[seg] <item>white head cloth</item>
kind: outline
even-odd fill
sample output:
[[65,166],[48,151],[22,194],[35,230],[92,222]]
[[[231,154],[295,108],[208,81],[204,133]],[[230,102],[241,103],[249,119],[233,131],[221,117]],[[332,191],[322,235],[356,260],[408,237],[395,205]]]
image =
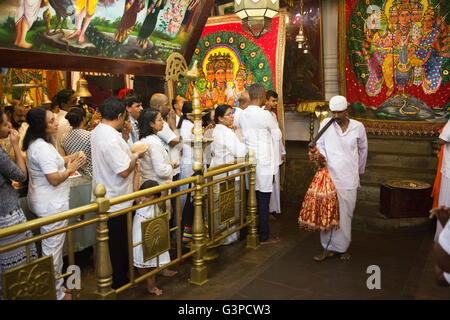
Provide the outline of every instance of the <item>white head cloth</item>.
[[343,111],[347,109],[348,104],[346,98],[343,96],[337,95],[339,96],[335,96],[330,99],[329,106],[331,111]]

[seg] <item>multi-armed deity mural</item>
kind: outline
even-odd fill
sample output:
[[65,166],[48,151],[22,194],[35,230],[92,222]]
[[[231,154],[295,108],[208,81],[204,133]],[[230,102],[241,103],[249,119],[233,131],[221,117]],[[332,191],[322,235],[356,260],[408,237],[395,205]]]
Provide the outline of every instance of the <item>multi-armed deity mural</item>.
[[346,54],[345,75],[346,93],[350,102],[359,104],[360,108],[368,107],[375,111],[378,118],[397,120],[414,120],[445,121],[449,104],[450,39],[449,35],[448,16],[450,5],[448,1],[430,0],[353,0],[345,2],[346,40]]
[[[256,39],[243,32],[240,19],[233,15],[217,18],[210,18],[195,49],[191,64],[197,61],[200,71],[200,79],[196,82],[199,91],[202,109],[208,108],[225,103],[237,107],[240,95],[247,90],[250,85],[257,82],[262,84],[268,89],[276,90],[277,84],[282,76],[282,71],[284,52],[284,44],[282,40],[284,33],[284,27],[280,30],[278,17],[273,19],[272,30],[261,38]],[[177,83],[176,93],[190,100],[193,93],[192,84],[183,79]]]
[[183,53],[190,38],[195,24],[200,15],[202,4],[201,0],[5,0],[0,3],[0,47],[57,53],[78,54],[88,56],[96,56],[144,61],[156,61],[165,62],[168,56],[175,51]]

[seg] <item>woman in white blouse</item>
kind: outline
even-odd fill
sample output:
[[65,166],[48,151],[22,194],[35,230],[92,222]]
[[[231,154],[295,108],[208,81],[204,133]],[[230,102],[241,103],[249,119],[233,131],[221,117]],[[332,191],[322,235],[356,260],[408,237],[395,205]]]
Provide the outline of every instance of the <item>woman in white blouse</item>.
[[[212,155],[211,166],[212,167],[227,163],[232,163],[237,158],[243,160],[247,152],[245,144],[241,142],[235,132],[230,128],[233,124],[234,117],[233,112],[233,108],[227,104],[218,106],[215,110],[214,120],[216,125],[212,134],[213,141],[211,144],[211,151]],[[229,244],[235,241],[239,238],[239,233],[238,232],[226,237],[225,244]],[[240,187],[239,178],[237,176],[236,181],[235,190],[238,191]],[[239,218],[239,202],[236,205],[236,212],[235,216]],[[216,179],[223,178],[226,174],[222,174],[214,177]],[[239,201],[240,192],[237,192],[235,199]],[[231,175],[239,172],[239,170],[228,173]],[[217,183],[214,187],[218,189]],[[215,220],[218,221],[218,216]]]
[[[58,131],[58,123],[53,112],[37,107],[30,110],[27,115],[27,122],[29,126],[25,135],[23,145],[23,150],[27,152],[27,157],[26,161],[29,173],[28,202],[31,211],[39,217],[43,217],[55,214],[69,209],[69,200],[70,186],[68,177],[79,168],[85,164],[86,158],[83,151],[63,158],[49,141]],[[54,268],[56,277],[61,275],[63,264],[63,249],[65,234],[64,233],[42,240],[42,252],[43,256],[53,255]],[[67,226],[69,220],[65,220],[40,227],[42,234]],[[66,295],[62,286],[63,279],[56,280],[56,291],[58,300],[70,298],[70,294]]]
[[149,149],[145,152],[144,157],[140,159],[141,171],[141,177],[140,184],[149,180],[153,180],[162,185],[168,181],[172,181],[173,171],[179,165],[170,162],[169,155],[157,133],[163,129],[164,122],[160,112],[156,109],[151,108],[142,111],[138,120],[140,137],[140,142],[145,143],[150,145]]

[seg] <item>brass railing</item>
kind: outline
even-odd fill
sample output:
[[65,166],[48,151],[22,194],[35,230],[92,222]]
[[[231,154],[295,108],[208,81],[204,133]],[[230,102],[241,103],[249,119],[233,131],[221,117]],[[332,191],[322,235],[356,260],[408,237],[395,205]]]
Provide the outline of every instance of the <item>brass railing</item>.
[[[29,265],[35,264],[40,261],[30,261],[30,246],[34,243],[58,234],[67,233],[68,260],[70,265],[75,265],[75,258],[72,241],[73,230],[97,223],[96,234],[95,268],[96,280],[96,289],[93,295],[98,299],[114,299],[118,293],[123,291],[153,275],[187,258],[192,256],[192,263],[189,282],[200,286],[207,282],[207,267],[204,259],[208,247],[212,246],[228,236],[248,226],[246,244],[247,248],[256,248],[259,244],[257,228],[255,180],[255,159],[254,152],[249,151],[248,161],[231,163],[211,168],[205,173],[181,180],[110,199],[105,198],[106,191],[103,185],[97,184],[93,191],[96,199],[90,204],[69,210],[50,216],[36,219],[0,230],[0,239],[28,231],[37,229],[45,225],[83,215],[92,212],[96,212],[96,217],[88,220],[84,220],[68,226],[0,247],[0,254],[23,246],[27,247],[27,264],[2,273],[2,280],[6,279],[6,275],[11,276],[8,281],[2,281],[4,299],[37,299],[55,297],[54,288],[44,294],[35,288],[41,288],[33,281],[33,277],[29,276],[29,282],[22,283],[23,290],[10,290],[9,284],[14,277],[19,278],[21,273],[30,272]],[[169,239],[172,232],[176,232],[176,258],[169,263],[158,267],[139,277],[135,276],[133,261],[133,247],[139,245],[145,245],[145,240],[138,244],[133,245],[132,238],[132,212],[143,207],[154,205],[176,197],[176,225],[169,229]],[[108,244],[108,220],[121,215],[127,215],[129,262],[129,282],[123,286],[115,290],[111,288],[112,280],[112,269]],[[219,190],[221,183],[229,184],[239,177],[239,204],[240,212],[238,221],[227,220],[224,227],[215,228],[215,215],[217,211],[212,204],[214,200],[214,185],[218,185]],[[194,217],[192,229],[193,234],[190,249],[187,253],[182,254],[182,243],[180,196],[189,193],[193,193],[194,205]],[[111,206],[162,192],[185,185],[195,184],[193,187],[165,196],[160,197],[152,201],[109,213]],[[208,190],[207,204],[208,209],[203,211],[204,195],[204,190]],[[234,190],[228,192],[228,199],[236,199],[236,194]],[[246,202],[245,179],[248,175],[248,197]],[[70,276],[70,272],[61,275],[58,279]],[[25,288],[30,285],[34,290]],[[47,271],[53,275],[53,269]],[[225,174],[225,177],[217,177]],[[55,279],[51,279],[53,285]]]

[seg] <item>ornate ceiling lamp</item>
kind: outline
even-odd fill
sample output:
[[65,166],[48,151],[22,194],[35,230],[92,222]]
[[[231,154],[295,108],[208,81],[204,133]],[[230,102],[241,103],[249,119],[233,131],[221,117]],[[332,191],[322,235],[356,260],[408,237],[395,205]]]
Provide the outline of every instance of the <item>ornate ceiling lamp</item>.
[[245,32],[256,38],[260,38],[263,35],[271,30],[271,20],[279,12],[279,0],[234,0],[234,6],[235,12],[242,20],[242,27]]
[[308,53],[309,47],[308,41],[304,32],[303,25],[303,0],[301,0],[300,3],[300,26],[298,35],[296,37],[296,41],[298,44],[298,48],[301,49],[303,48],[304,50],[303,51],[305,54]]

